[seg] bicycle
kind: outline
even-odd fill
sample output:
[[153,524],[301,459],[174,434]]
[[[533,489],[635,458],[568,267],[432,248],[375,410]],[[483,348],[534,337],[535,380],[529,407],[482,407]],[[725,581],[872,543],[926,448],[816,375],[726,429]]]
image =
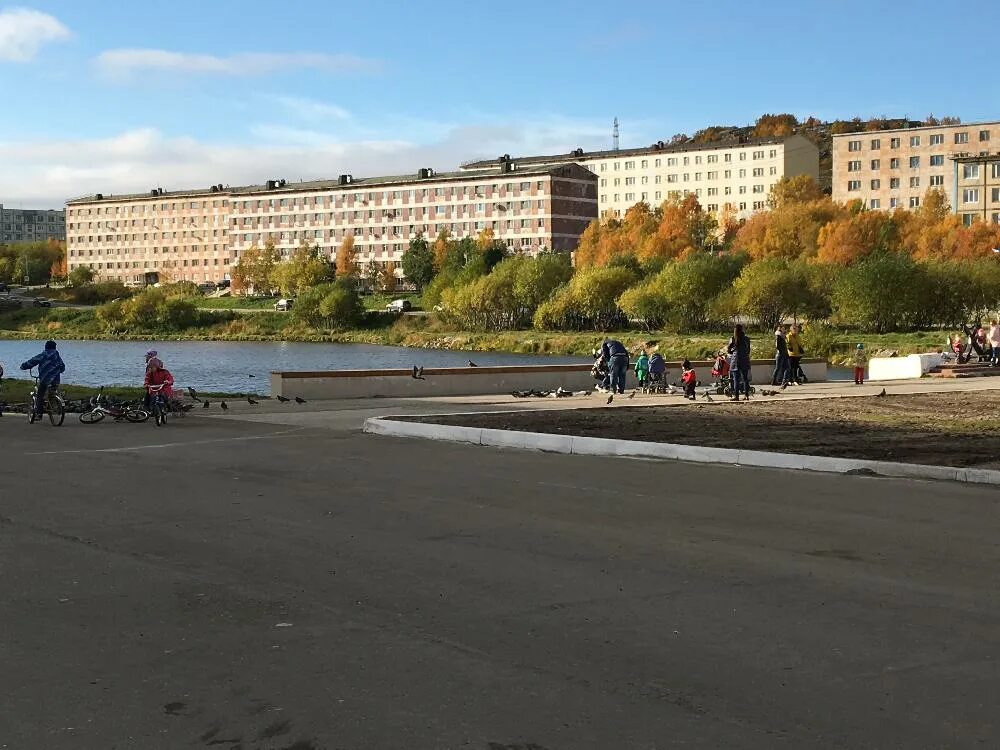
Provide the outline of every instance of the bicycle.
[[[47,413],[51,424],[57,427],[63,424],[65,417],[65,402],[58,392],[58,384],[52,384],[47,387],[45,402],[40,405],[43,413]],[[36,403],[40,386],[39,377],[33,369],[28,372],[34,378],[35,384],[29,396],[28,409],[29,424],[33,423],[42,416],[36,413]]]
[[166,424],[169,408],[166,398],[162,393],[163,385],[151,385],[146,387],[151,397],[151,410],[155,423],[158,427]]
[[90,410],[82,412],[79,416],[80,422],[84,424],[95,424],[103,420],[107,416],[111,416],[117,423],[123,419],[131,423],[139,423],[147,421],[151,413],[131,403],[116,405],[108,404],[103,393],[103,385],[96,396],[90,399]]

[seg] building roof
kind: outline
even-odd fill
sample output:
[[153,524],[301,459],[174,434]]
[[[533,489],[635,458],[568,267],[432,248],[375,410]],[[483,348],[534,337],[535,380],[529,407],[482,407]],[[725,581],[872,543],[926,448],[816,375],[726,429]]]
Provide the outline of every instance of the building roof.
[[541,164],[527,168],[514,167],[511,171],[504,172],[495,163],[486,169],[444,172],[435,172],[422,178],[416,172],[404,175],[362,178],[351,177],[350,183],[340,184],[340,178],[293,182],[272,186],[266,184],[239,186],[216,186],[185,190],[112,195],[108,194],[96,194],[67,200],[67,206],[99,202],[113,202],[133,200],[158,200],[182,197],[212,197],[219,196],[234,197],[244,195],[298,193],[306,191],[353,190],[396,185],[415,185],[422,182],[474,181],[480,179],[512,178],[544,175],[582,177],[588,179],[597,179],[592,173],[576,164]]
[[833,139],[848,137],[869,136],[877,136],[881,134],[945,129],[956,128],[973,128],[983,126],[996,126],[1000,125],[1000,121],[982,121],[974,122],[953,124],[925,125],[912,127],[881,130],[866,131],[864,130],[847,133],[832,134]]
[[[763,145],[782,144],[794,137],[805,138],[799,134],[788,136],[747,139],[736,139],[707,143],[687,143],[671,145],[662,141],[649,146],[616,150],[588,151],[577,149],[568,153],[520,157],[512,157],[511,161],[518,164],[548,164],[584,161],[596,159],[667,153],[676,153],[753,147]],[[498,164],[500,158],[477,160],[463,164],[463,169],[474,170]]]

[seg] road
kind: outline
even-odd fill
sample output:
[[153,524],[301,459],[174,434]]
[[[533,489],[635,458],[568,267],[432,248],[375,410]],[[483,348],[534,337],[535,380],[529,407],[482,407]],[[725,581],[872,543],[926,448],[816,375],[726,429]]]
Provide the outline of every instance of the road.
[[354,750],[372,748],[543,750],[691,748],[954,748],[998,746],[1000,619],[997,580],[1000,527],[996,489],[521,452],[361,435],[359,410],[326,420],[320,408],[270,419],[192,417],[169,425],[28,426],[22,418],[0,417],[0,595],[4,604],[0,627],[0,747],[70,749]]

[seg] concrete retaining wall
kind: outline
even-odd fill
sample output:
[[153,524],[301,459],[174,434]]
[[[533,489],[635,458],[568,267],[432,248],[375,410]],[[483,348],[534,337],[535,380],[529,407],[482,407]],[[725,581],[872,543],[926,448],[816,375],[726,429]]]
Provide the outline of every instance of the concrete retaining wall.
[[869,365],[868,379],[872,381],[906,379],[918,379],[935,367],[943,363],[941,354],[933,353],[931,354],[916,354],[903,357],[881,358],[874,358],[870,360]]
[[[590,362],[577,365],[544,365],[450,368],[425,368],[423,380],[413,379],[411,370],[360,370],[305,372],[271,372],[271,395],[321,400],[358,398],[487,395],[508,394],[515,390],[544,389],[590,390],[596,384],[590,375]],[[826,362],[817,358],[802,361],[802,367],[811,382],[826,381]],[[757,383],[769,382],[773,365],[770,360],[754,360]],[[698,377],[705,385],[711,381],[711,362],[694,362]],[[680,378],[680,362],[668,362],[667,381],[672,383]],[[630,386],[635,386],[634,372],[627,377]]]

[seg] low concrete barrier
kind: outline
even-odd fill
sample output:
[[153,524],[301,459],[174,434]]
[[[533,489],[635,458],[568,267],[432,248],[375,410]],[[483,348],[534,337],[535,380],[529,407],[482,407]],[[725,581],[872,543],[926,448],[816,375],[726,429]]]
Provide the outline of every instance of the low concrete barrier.
[[[544,389],[589,390],[596,386],[590,374],[592,362],[576,365],[536,365],[452,368],[424,368],[424,380],[413,379],[411,370],[396,369],[305,372],[271,372],[271,395],[321,400],[383,397],[455,396],[508,394],[515,390]],[[827,369],[825,359],[802,360],[802,368],[811,382],[826,381]],[[770,382],[773,361],[768,360],[753,360],[753,366],[757,373],[756,383]],[[711,381],[712,362],[693,362],[699,379],[705,385]],[[667,382],[680,380],[681,362],[668,362]],[[631,388],[636,384],[634,373],[629,373],[628,383]]]
[[929,354],[915,354],[904,357],[874,358],[869,361],[868,379],[872,381],[907,379],[919,379],[933,368],[941,364],[943,360],[942,355],[937,353]]

